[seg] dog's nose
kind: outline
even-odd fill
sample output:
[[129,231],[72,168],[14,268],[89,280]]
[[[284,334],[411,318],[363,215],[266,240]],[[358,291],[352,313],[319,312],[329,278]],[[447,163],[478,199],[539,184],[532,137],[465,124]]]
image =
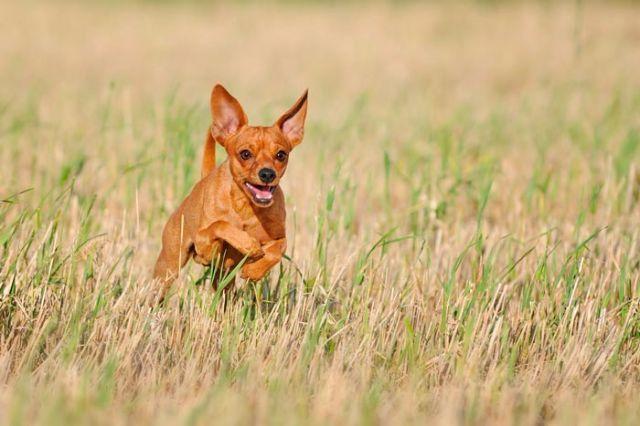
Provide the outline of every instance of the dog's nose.
[[270,183],[274,180],[276,176],[276,172],[272,169],[268,168],[262,168],[258,173],[258,175],[261,181],[265,183]]

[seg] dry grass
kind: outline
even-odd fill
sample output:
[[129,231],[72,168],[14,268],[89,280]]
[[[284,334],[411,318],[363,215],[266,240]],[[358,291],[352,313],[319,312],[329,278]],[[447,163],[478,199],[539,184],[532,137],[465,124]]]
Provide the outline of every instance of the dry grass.
[[[0,370],[0,421],[13,424],[56,423],[403,424],[420,423],[633,424],[640,414],[640,168],[640,8],[616,3],[490,5],[334,5],[238,6],[46,3],[26,2],[0,4]],[[284,185],[289,208],[290,260],[256,286],[244,286],[224,310],[217,295],[195,284],[203,271],[195,265],[185,271],[169,306],[151,311],[142,302],[156,290],[148,278],[165,219],[196,180],[203,133],[208,123],[207,94],[215,81],[222,81],[243,102],[253,123],[270,123],[308,86],[311,94],[307,139],[294,154]]]

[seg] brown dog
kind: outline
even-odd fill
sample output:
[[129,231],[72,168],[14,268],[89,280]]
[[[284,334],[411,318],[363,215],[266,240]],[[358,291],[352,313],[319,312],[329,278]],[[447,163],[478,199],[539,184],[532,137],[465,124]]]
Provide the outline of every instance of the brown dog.
[[[284,195],[278,184],[285,171],[290,151],[302,141],[307,108],[307,92],[270,127],[249,126],[247,118],[239,102],[219,84],[212,89],[210,104],[213,122],[207,135],[203,157],[201,179],[169,219],[163,231],[161,252],[155,265],[154,274],[163,284],[162,298],[181,269],[192,256],[196,262],[206,265],[221,260],[220,266],[227,271],[245,258],[240,277],[251,280],[260,280],[280,260],[286,248]],[[216,168],[215,161],[215,142],[221,143],[229,157]]]

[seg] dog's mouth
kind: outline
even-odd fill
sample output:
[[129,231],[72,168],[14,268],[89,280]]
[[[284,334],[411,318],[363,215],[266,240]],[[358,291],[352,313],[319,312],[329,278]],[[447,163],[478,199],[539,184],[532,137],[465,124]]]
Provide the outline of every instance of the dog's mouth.
[[255,202],[262,205],[266,205],[271,203],[276,186],[263,185],[259,185],[253,184],[249,182],[245,182],[245,186],[252,195]]

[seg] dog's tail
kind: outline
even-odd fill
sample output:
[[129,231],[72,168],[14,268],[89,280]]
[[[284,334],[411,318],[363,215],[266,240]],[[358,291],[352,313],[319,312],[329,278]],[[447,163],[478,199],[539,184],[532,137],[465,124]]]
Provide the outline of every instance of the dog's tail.
[[203,153],[202,163],[201,178],[203,178],[209,174],[216,166],[216,144],[210,129],[208,129]]

